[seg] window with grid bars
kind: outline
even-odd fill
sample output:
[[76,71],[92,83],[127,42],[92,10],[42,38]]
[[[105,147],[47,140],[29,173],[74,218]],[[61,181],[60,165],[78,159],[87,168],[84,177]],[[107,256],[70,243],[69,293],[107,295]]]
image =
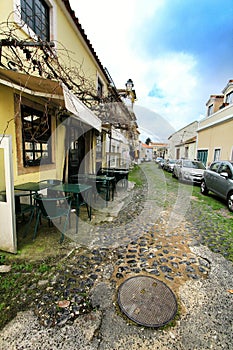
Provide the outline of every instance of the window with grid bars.
[[226,95],[226,103],[230,103],[229,104],[233,103],[233,91],[232,91]]
[[45,1],[43,0],[21,0],[21,15],[22,19],[35,33],[41,39],[47,41],[49,41],[50,34],[49,29],[50,26],[49,21],[49,8]]
[[21,107],[22,127],[23,149],[23,162],[25,167],[32,166],[38,166],[41,164],[47,164],[52,163],[51,158],[51,147],[50,142],[51,130],[51,126],[50,119],[51,121],[51,116],[40,111],[32,108],[28,106],[22,105]]
[[103,95],[103,85],[102,81],[98,78],[97,89],[97,94],[99,98],[100,96],[100,99]]
[[216,161],[220,160],[220,156],[221,150],[217,148],[217,149],[214,150],[214,161]]

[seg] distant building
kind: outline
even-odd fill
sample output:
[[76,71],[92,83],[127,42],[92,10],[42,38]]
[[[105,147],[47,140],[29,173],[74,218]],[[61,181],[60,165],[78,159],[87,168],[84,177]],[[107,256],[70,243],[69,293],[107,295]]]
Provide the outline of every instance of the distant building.
[[208,164],[215,160],[233,160],[233,141],[232,137],[233,133],[233,80],[229,80],[225,88],[223,89],[222,94],[216,95],[210,95],[210,97],[206,104],[207,110],[206,117],[199,122],[197,131],[198,137],[197,157],[204,163]]
[[194,121],[171,135],[168,139],[169,143],[168,152],[168,158],[175,159],[185,158],[194,159],[196,158],[196,139],[198,123],[197,121]]
[[167,157],[168,149],[168,144],[166,143],[150,142],[150,146],[152,146],[153,152],[153,158],[156,159],[157,157],[161,157],[165,158]]
[[141,162],[146,161],[152,161],[153,157],[153,146],[148,145],[144,143],[140,142],[140,158]]

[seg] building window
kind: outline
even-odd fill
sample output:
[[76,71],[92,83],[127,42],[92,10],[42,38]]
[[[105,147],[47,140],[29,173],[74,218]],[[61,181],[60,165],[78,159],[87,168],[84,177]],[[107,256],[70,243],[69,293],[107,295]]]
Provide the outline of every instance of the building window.
[[22,129],[23,151],[23,161],[24,167],[35,166],[39,166],[41,162],[44,164],[50,164],[52,159],[51,154],[51,147],[50,143],[51,131],[51,126],[50,119],[51,121],[51,116],[28,106],[22,105],[21,107]]
[[208,157],[208,150],[198,150],[197,154],[197,158],[199,162],[200,161],[206,166],[207,161]]
[[185,158],[188,158],[189,151],[189,147],[187,145],[185,148]]
[[97,89],[97,93],[98,97],[102,97],[103,95],[103,85],[102,81],[98,78]]
[[226,95],[226,103],[230,103],[229,104],[233,103],[233,91],[232,91]]
[[214,152],[214,161],[216,161],[220,160],[220,154],[221,150],[219,149],[215,149]]
[[50,29],[49,14],[49,8],[45,1],[43,0],[21,0],[21,15],[22,19],[34,32],[40,39],[47,41],[49,41],[50,36],[49,27]]
[[214,108],[213,104],[209,106],[208,109],[208,116],[209,116],[213,114],[213,110]]
[[96,157],[97,161],[102,161],[102,136],[100,133],[97,137],[96,135]]

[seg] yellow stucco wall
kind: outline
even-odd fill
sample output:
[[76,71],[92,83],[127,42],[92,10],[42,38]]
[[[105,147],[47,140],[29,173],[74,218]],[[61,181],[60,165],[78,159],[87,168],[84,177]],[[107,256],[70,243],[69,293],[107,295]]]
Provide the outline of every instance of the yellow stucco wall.
[[[14,113],[14,100],[13,93],[12,89],[2,85],[0,85],[0,134],[12,135],[12,149],[13,155],[12,153],[13,164],[17,163],[16,162],[16,145],[15,134]],[[16,168],[14,165],[14,178],[18,177],[17,176],[16,171],[15,173]]]
[[[55,11],[56,17],[53,21],[53,38],[56,42],[58,56],[61,52],[61,63],[66,66],[73,65],[75,61],[82,65],[81,70],[84,76],[92,81],[95,88],[97,88],[97,77],[99,76],[103,84],[106,85],[107,81],[94,58],[91,54],[82,37],[78,34],[77,30],[66,17],[64,8],[60,1],[53,0],[53,4],[55,5]],[[30,181],[38,181],[47,178],[58,178],[62,180],[64,159],[65,155],[64,151],[65,129],[64,127],[59,127],[55,132],[54,129],[56,127],[57,121],[54,120],[53,137],[53,156],[56,163],[51,169],[45,170],[40,167],[29,169],[29,173],[22,174],[18,173],[17,156],[16,135],[15,124],[13,120],[12,120],[9,125],[6,133],[12,135],[13,147],[14,184]],[[10,88],[0,84],[0,135],[5,129],[8,121],[15,117],[14,94],[16,91]],[[14,0],[5,1],[0,1],[0,22],[6,21],[9,15],[14,9]],[[27,37],[27,33],[22,30],[19,30],[16,35],[20,38]],[[73,61],[71,64],[67,53],[68,52]],[[13,14],[11,14],[11,21],[15,18]],[[25,95],[26,98],[34,99],[29,96]],[[63,52],[59,51],[62,48]]]
[[[58,43],[57,42],[57,47],[62,50],[67,49],[71,58],[77,62],[77,67],[81,64],[80,70],[84,75],[88,79],[92,80],[97,88],[97,74],[105,85],[106,79],[98,67],[98,66],[83,39],[74,26],[67,18],[64,13],[63,9],[58,6],[57,9],[57,16],[56,20],[57,22],[57,26],[56,30]],[[67,66],[71,62],[67,61]]]
[[[84,45],[81,40],[79,40],[75,31],[72,27],[70,23],[64,15],[63,11],[60,9],[58,9],[57,14],[57,29],[58,49],[64,50],[64,46],[68,50],[70,55],[71,59],[77,61],[76,68],[79,69],[80,64],[80,71],[88,78],[96,82],[96,67],[91,58]],[[72,66],[75,62],[67,62],[67,65],[71,64]]]
[[[25,174],[18,174],[17,160],[16,139],[16,131],[15,120],[18,116],[15,114],[14,103],[14,93],[13,89],[0,84],[0,98],[1,96],[0,105],[0,134],[3,134],[4,130],[6,135],[12,135],[12,155],[14,175],[14,183],[17,184],[30,181],[39,181],[46,178],[62,178],[63,165],[64,159],[64,151],[65,127],[61,126],[57,128],[53,127],[53,133],[54,153],[54,159],[56,163],[56,167],[53,166],[52,169],[45,170],[43,166],[38,167],[38,171]],[[55,124],[55,119],[52,123]]]
[[208,156],[207,163],[212,162],[214,157],[214,151],[217,147],[221,149],[221,160],[230,160],[233,146],[233,119],[232,119],[224,123],[218,124],[198,132],[198,150],[208,150]]
[[0,23],[5,21],[7,20],[6,15],[6,14],[10,14],[13,10],[13,1],[9,0],[1,0],[0,3]]
[[232,104],[218,111],[212,115],[200,121],[199,125],[199,129],[200,128],[207,126],[211,123],[217,122],[230,115],[233,115],[233,106]]
[[[55,42],[60,63],[68,67],[76,67],[76,69],[80,67],[80,71],[84,77],[92,81],[94,85],[93,85],[97,90],[97,78],[100,77],[104,87],[104,91],[106,92],[108,83],[105,76],[102,72],[96,61],[78,30],[72,19],[66,16],[69,16],[65,7],[61,1],[53,0],[49,0],[52,6],[51,11],[53,18],[51,18],[51,40],[54,40]],[[15,9],[16,0],[2,0],[0,3],[0,22],[6,22],[9,16],[11,23],[18,18],[13,12]],[[27,38],[28,34],[26,27],[25,28],[26,31],[22,28],[15,32],[19,38]],[[19,12],[17,9],[17,13],[19,16]],[[1,36],[1,30],[0,32],[0,38]]]

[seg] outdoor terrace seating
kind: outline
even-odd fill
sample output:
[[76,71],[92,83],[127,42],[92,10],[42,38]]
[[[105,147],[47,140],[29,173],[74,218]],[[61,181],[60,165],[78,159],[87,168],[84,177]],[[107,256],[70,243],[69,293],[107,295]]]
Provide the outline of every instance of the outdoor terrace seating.
[[[44,196],[40,194],[36,194],[34,197],[36,205],[36,222],[34,230],[33,240],[35,240],[38,229],[39,224],[41,217],[48,220],[49,224],[57,219],[60,219],[61,232],[61,236],[60,241],[62,243],[64,239],[64,235],[66,231],[67,224],[70,216],[71,202],[72,197],[70,195],[66,196],[59,197],[57,196],[53,197],[49,196]],[[63,216],[65,220],[63,225],[61,225],[61,219]]]

